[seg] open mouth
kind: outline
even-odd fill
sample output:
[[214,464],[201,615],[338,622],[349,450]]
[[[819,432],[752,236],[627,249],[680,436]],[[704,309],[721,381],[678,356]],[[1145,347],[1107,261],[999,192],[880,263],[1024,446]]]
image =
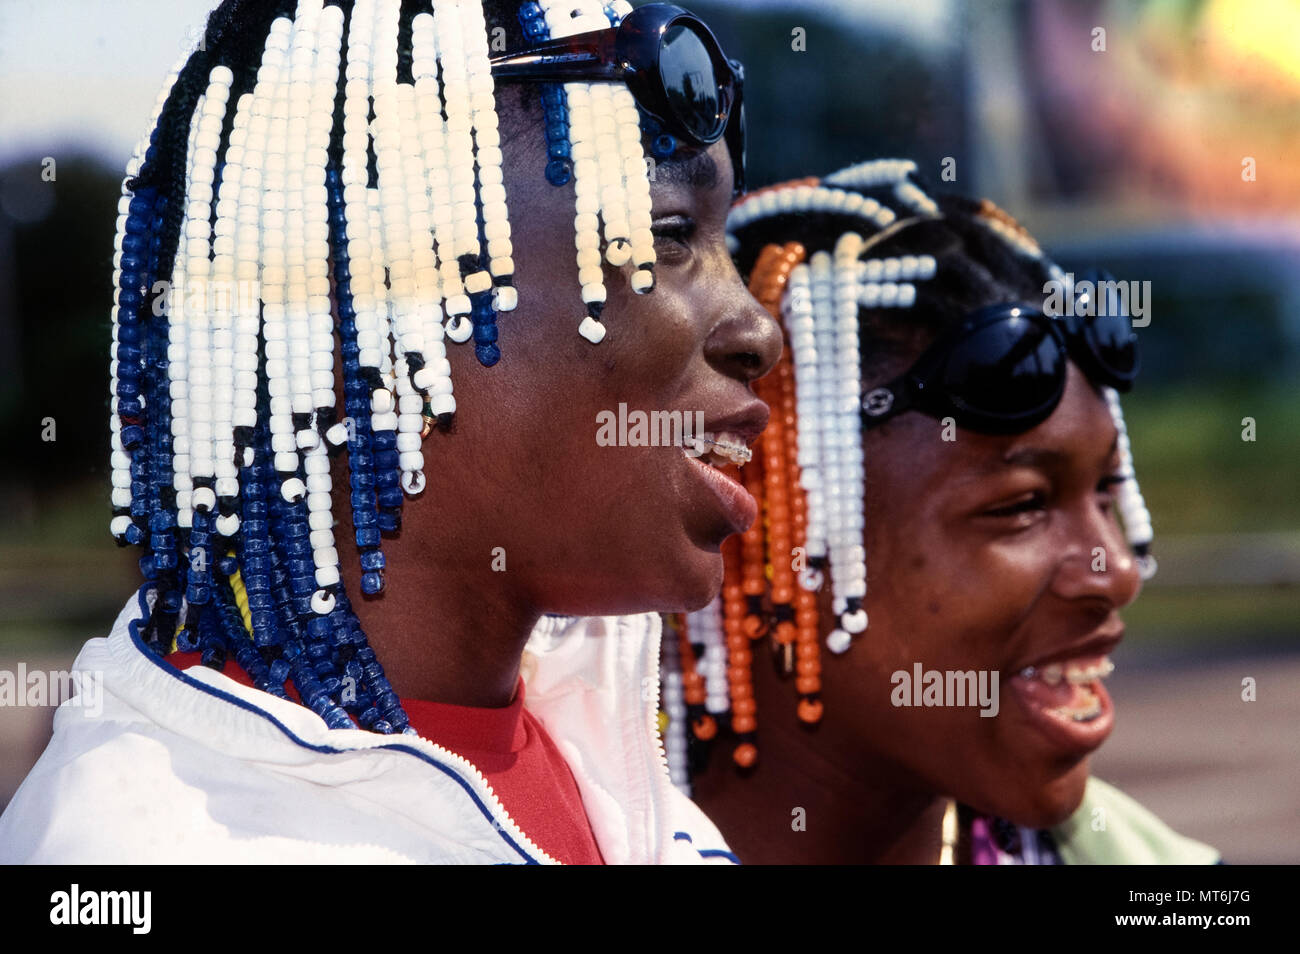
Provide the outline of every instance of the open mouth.
[[683,456],[690,462],[690,469],[702,478],[702,482],[708,487],[726,519],[730,533],[742,533],[752,525],[758,514],[758,504],[752,495],[748,493],[737,477],[735,468],[752,459],[752,452],[743,438],[732,432],[707,432],[684,441]]
[[1048,709],[1048,713],[1060,719],[1076,722],[1090,722],[1101,716],[1103,708],[1099,692],[1104,692],[1099,682],[1114,671],[1114,665],[1108,656],[1094,662],[1081,664],[1077,660],[1065,664],[1054,663],[1038,668],[1031,666],[1020,671],[1019,675],[1027,680],[1037,680],[1062,699],[1061,704]]
[[1031,722],[1058,748],[1083,754],[1100,746],[1110,734],[1114,723],[1114,708],[1102,681],[1114,671],[1114,665],[1106,654],[1095,653],[1023,668],[1004,683]]
[[742,437],[728,432],[707,432],[687,439],[683,443],[686,456],[700,460],[715,467],[739,466],[749,462],[754,454]]

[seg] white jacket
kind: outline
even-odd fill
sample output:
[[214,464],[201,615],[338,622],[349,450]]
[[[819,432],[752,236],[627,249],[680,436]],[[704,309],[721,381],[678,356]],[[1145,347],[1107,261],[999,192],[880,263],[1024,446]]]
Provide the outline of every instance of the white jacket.
[[[454,753],[415,736],[382,736],[360,730],[331,730],[309,709],[235,682],[204,666],[180,673],[145,650],[136,632],[146,600],[143,589],[121,612],[109,637],[89,640],[73,667],[102,681],[103,711],[96,718],[69,702],[57,709],[52,740],[0,819],[0,863],[555,863],[516,826],[476,767]],[[543,617],[527,646],[539,661],[527,684],[526,707],[540,720],[570,765],[602,855],[607,863],[736,863],[714,825],[671,784],[657,732],[659,616],[578,618]]]

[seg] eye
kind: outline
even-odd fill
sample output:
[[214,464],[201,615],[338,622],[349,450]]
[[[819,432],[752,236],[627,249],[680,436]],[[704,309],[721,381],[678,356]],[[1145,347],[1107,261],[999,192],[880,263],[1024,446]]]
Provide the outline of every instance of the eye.
[[983,511],[982,516],[994,518],[1014,518],[1035,514],[1046,509],[1046,495],[1041,491],[1033,491],[1009,503]]
[[652,224],[652,232],[655,237],[657,250],[662,245],[670,243],[682,246],[687,246],[694,235],[697,227],[695,220],[686,215],[675,214],[658,218]]
[[1127,478],[1120,474],[1111,474],[1101,478],[1095,490],[1100,496],[1099,504],[1103,512],[1110,514],[1113,507],[1115,489],[1126,482]]

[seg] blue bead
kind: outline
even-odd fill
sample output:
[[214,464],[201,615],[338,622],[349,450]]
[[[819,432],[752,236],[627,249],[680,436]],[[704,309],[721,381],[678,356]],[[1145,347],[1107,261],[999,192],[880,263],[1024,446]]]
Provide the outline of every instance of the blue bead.
[[205,604],[210,600],[211,590],[208,585],[196,583],[191,583],[188,587],[186,593],[186,598],[189,603],[196,605],[201,605]]
[[389,486],[387,487],[381,487],[377,495],[379,506],[388,508],[400,507],[404,501],[402,489],[398,486]]
[[382,532],[395,532],[400,530],[400,515],[390,510],[384,510],[379,515],[379,527]]
[[[380,546],[382,541],[381,534],[377,526],[368,526],[368,527],[357,529],[355,533],[356,544],[359,549],[366,548],[376,547]],[[372,514],[365,515],[374,523],[377,521],[376,515]]]
[[270,664],[268,676],[269,681],[278,685],[282,684],[288,680],[290,673],[290,664],[285,660],[281,658],[275,660]]
[[501,353],[496,344],[476,344],[475,349],[475,353],[481,365],[485,367],[491,367],[500,359]]
[[675,137],[667,134],[662,134],[654,137],[652,144],[652,153],[655,158],[662,159],[670,157],[677,148],[677,143]]
[[145,538],[145,533],[134,523],[127,527],[124,537],[128,544],[136,545],[142,543]]
[[390,723],[382,719],[376,721],[372,727],[372,731],[383,734],[393,734],[394,730]]
[[567,160],[555,159],[547,163],[545,174],[547,181],[554,186],[561,186],[567,184],[571,177],[571,165]]
[[367,571],[378,570],[382,570],[386,565],[384,556],[382,551],[376,550],[360,553],[360,564],[363,570]]
[[362,592],[367,595],[374,595],[382,591],[383,587],[383,576],[381,572],[376,571],[368,572],[362,574],[361,583]]

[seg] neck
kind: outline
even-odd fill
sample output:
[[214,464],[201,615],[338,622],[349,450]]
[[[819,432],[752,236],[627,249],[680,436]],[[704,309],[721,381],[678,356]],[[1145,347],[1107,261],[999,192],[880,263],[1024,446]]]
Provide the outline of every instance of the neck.
[[920,785],[907,784],[897,766],[873,761],[864,742],[829,711],[822,724],[809,728],[797,722],[793,687],[778,676],[756,643],[754,664],[755,696],[759,704],[759,762],[743,777],[731,761],[731,741],[723,739],[715,743],[708,768],[693,780],[695,800],[719,828],[736,855],[747,864],[937,864],[942,849],[942,822],[948,799]]
[[383,541],[387,566],[384,591],[376,597],[361,596],[359,567],[350,528],[340,521],[338,544],[344,581],[361,625],[398,697],[493,709],[508,705],[515,695],[524,647],[541,614],[529,600],[511,587],[507,573],[493,573],[485,556],[478,571],[461,558],[466,548],[462,542],[434,539],[407,532]]

